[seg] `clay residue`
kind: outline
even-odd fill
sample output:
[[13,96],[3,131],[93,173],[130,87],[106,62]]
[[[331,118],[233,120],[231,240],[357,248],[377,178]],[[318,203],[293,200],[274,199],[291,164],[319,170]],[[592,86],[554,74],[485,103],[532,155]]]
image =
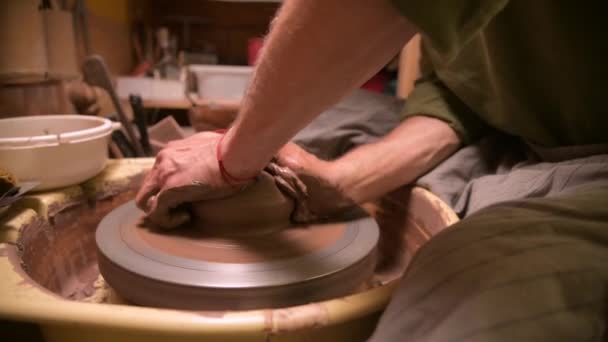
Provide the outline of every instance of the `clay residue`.
[[47,212],[49,222],[54,226],[57,225],[64,225],[69,223],[81,217],[81,212],[86,202],[85,196],[79,196],[72,200],[60,203],[54,203],[49,206]]
[[321,303],[314,303],[305,305],[282,309],[268,310],[264,311],[265,325],[265,330],[271,334],[279,334],[285,332],[317,328],[325,326],[329,323],[329,314],[327,308]]
[[91,286],[92,290],[90,294],[85,297],[80,299],[81,301],[91,303],[118,304],[130,304],[118,295],[107,283],[101,274],[97,274],[97,277]]
[[229,311],[218,310],[216,311],[195,311],[193,312],[203,317],[218,319],[220,319],[224,317]]
[[92,264],[87,267],[82,269],[77,275],[67,278],[67,280],[62,287],[62,297],[74,300],[82,300],[93,295],[95,291],[94,287],[94,283],[98,277],[99,271],[96,264]]
[[99,273],[97,266],[97,256],[94,238],[94,233],[100,220],[115,207],[133,198],[134,192],[125,192],[120,195],[97,203],[92,207],[85,201],[77,205],[72,205],[64,207],[54,213],[52,221],[37,220],[22,227],[17,243],[18,255],[16,265],[28,275],[27,279],[32,279],[35,286],[40,286],[66,299],[82,300],[91,296],[95,293],[94,285]]
[[33,287],[37,287],[43,292],[52,296],[58,296],[56,293],[52,292],[45,288],[40,288],[39,284],[32,279],[24,270],[22,266],[21,257],[19,256],[20,252],[17,245],[9,244],[4,249],[6,256],[13,267],[12,270],[19,275],[23,279],[17,284],[20,286]]

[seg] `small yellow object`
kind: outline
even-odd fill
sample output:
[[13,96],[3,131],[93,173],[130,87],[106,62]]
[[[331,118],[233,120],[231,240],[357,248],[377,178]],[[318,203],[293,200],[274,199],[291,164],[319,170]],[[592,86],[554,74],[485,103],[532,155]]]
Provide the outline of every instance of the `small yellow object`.
[[0,169],[0,195],[5,193],[12,189],[17,184],[17,180],[13,175],[6,171],[2,169]]

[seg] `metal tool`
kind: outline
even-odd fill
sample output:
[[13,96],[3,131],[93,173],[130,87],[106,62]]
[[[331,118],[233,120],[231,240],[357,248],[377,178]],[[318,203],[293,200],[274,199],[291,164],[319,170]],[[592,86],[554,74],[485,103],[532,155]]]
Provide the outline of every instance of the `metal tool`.
[[122,131],[119,130],[112,133],[112,140],[116,145],[124,158],[129,158],[136,157],[136,154],[134,150],[132,145],[130,144],[128,139]]
[[136,136],[132,126],[122,108],[118,97],[110,79],[108,70],[102,57],[98,55],[93,55],[86,58],[82,68],[84,76],[85,82],[91,85],[99,87],[107,91],[116,109],[120,121],[127,134],[131,144],[135,150],[136,156],[145,156],[144,150]]
[[144,150],[147,156],[151,156],[153,154],[149,138],[147,124],[147,117],[143,107],[142,100],[139,95],[131,94],[129,98],[130,103],[134,116],[135,123],[138,129],[141,143]]
[[34,189],[34,188],[41,183],[38,181],[31,181],[27,182],[22,182],[5,193],[0,196],[0,208],[8,206],[15,202],[26,193]]

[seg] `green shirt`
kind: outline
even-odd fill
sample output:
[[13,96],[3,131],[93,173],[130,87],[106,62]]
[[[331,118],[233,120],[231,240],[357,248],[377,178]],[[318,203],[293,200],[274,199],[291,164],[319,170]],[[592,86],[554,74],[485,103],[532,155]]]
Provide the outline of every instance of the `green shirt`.
[[578,145],[608,142],[608,111],[605,106],[608,95],[608,35],[603,26],[607,21],[604,1],[543,0],[392,0],[396,6],[421,32],[423,39],[423,75],[408,98],[404,116],[427,115],[447,121],[467,144],[489,131],[489,127],[520,137],[530,142],[546,146]]

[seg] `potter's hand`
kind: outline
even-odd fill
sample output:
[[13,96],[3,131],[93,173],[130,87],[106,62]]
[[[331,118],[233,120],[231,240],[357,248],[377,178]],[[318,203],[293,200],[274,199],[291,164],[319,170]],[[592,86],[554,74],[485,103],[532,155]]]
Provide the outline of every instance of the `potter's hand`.
[[302,223],[324,218],[331,216],[353,206],[353,202],[339,189],[337,179],[341,176],[338,171],[333,168],[332,162],[324,161],[307,152],[294,143],[288,143],[278,152],[273,161],[266,167],[266,171],[273,175],[277,184],[284,192],[295,200],[296,207],[291,219],[295,222]]
[[190,213],[181,205],[188,203],[204,200],[223,198],[231,195],[237,192],[242,188],[242,184],[236,185],[228,184],[223,178],[216,157],[216,146],[220,140],[221,134],[209,132],[202,132],[187,138],[169,143],[167,147],[158,153],[155,164],[144,180],[143,184],[136,197],[137,206],[146,212],[146,218],[154,225],[165,228],[172,228],[180,225],[190,220]]

